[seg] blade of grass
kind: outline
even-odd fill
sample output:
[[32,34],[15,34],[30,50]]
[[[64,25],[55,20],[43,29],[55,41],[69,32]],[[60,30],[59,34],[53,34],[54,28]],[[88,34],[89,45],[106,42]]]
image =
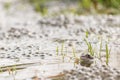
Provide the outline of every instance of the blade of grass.
[[3,71],[1,67],[0,68],[0,73],[4,72]]
[[101,59],[101,55],[102,45],[102,38],[100,44],[99,55],[100,60]]
[[72,45],[72,49],[74,58],[76,58],[76,53],[74,47]]
[[84,40],[86,43],[88,47],[88,52],[90,52],[90,55],[93,56],[94,56],[94,53],[91,43],[89,42],[85,39]]
[[106,65],[108,65],[110,56],[110,52],[111,48],[109,51],[108,46],[108,44],[106,42]]
[[84,40],[86,43],[88,47],[88,52],[89,50],[89,44],[87,40],[85,38]]
[[64,45],[64,41],[61,46],[61,53],[63,62],[64,62],[65,54],[63,53]]
[[64,43],[64,41],[61,46],[61,55],[63,55]]
[[94,52],[91,44],[89,41],[89,51],[92,56],[94,56]]
[[88,34],[88,29],[86,32],[86,38],[88,38],[89,32]]
[[56,54],[58,57],[59,51],[59,47],[57,45],[56,50]]

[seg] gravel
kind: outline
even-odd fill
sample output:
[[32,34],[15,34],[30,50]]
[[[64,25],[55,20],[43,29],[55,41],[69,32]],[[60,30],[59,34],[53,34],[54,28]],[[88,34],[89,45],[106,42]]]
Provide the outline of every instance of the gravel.
[[84,67],[80,66],[74,69],[67,71],[62,72],[66,75],[63,77],[63,80],[119,80],[120,72],[120,71],[117,71],[113,68],[111,68],[105,65],[103,65],[100,67],[97,65],[95,65],[91,67]]
[[[105,60],[105,45],[108,40],[108,45],[111,50],[109,65],[111,67],[104,66],[104,65],[99,68],[98,69],[98,66],[89,67],[91,68],[81,67],[71,71],[75,72],[71,74],[67,73],[66,72],[65,79],[66,80],[115,80],[119,80],[120,76],[120,63],[119,65],[120,57],[120,50],[119,52],[120,46],[120,15],[79,15],[67,14],[63,14],[56,16],[44,16],[44,17],[35,12],[32,7],[28,4],[26,3],[25,7],[20,8],[23,4],[24,3],[20,3],[15,0],[16,1],[11,1],[12,4],[17,4],[15,5],[11,5],[11,6],[9,10],[5,10],[3,6],[4,1],[1,1],[0,6],[1,13],[0,14],[0,21],[1,19],[0,26],[0,61],[4,61],[5,62],[0,62],[0,66],[8,65],[12,64],[37,61],[44,60],[48,62],[50,62],[50,60],[56,61],[56,58],[61,59],[60,57],[56,56],[56,48],[58,45],[59,51],[59,55],[61,54],[60,49],[61,51],[61,46],[64,41],[64,47],[63,52],[65,52],[67,56],[68,56],[72,57],[73,53],[73,49],[74,47],[78,58],[82,53],[86,53],[87,49],[87,46],[84,40],[86,31],[89,33],[88,40],[91,43],[95,50],[95,53],[98,53],[99,49],[100,41],[101,36],[102,38],[102,60]],[[11,75],[10,77],[6,78],[5,77],[0,75],[0,79],[3,80],[7,80],[11,79]],[[69,57],[65,58],[65,62],[68,62]],[[98,60],[97,64],[101,64]],[[21,79],[20,78],[19,76],[17,80]],[[27,79],[28,78],[24,78],[23,80]],[[21,72],[23,74],[24,74],[24,70],[23,73]]]

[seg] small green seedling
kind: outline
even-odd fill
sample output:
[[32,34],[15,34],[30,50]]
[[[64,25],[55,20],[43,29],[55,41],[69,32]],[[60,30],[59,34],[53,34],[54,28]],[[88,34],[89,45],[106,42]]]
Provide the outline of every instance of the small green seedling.
[[64,41],[61,46],[61,54],[63,62],[64,62],[65,55],[63,51],[64,47]]
[[99,55],[99,59],[101,59],[101,55],[102,45],[102,38],[100,44]]
[[72,50],[73,56],[75,59],[74,64],[74,68],[76,64],[76,57],[77,59],[76,54],[74,47],[72,45]]
[[67,56],[68,51],[67,47],[65,47],[66,53]]
[[89,32],[88,34],[88,29],[86,32],[86,38],[88,38]]
[[15,64],[12,68],[12,70],[16,75],[17,71],[16,66]]
[[89,51],[92,56],[94,56],[94,52],[91,44],[89,41]]
[[61,55],[63,55],[64,43],[64,41],[61,46]]
[[88,51],[89,51],[91,56],[94,56],[94,53],[91,43],[89,42],[85,39],[84,40],[86,43],[88,47]]
[[76,53],[74,47],[72,47],[72,50],[74,58],[76,58]]
[[0,68],[0,73],[4,72],[3,71],[1,67]]
[[57,45],[56,50],[56,54],[58,57],[59,51],[59,47]]
[[108,65],[110,56],[110,54],[111,48],[109,51],[108,46],[108,44],[106,42],[106,65]]

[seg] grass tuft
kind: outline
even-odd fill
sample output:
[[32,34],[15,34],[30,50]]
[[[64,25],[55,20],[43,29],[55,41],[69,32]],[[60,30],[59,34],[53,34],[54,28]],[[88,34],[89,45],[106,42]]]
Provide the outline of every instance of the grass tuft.
[[92,57],[93,55],[94,57],[94,53],[93,49],[92,44],[85,39],[84,40],[86,43],[88,47],[88,51]]

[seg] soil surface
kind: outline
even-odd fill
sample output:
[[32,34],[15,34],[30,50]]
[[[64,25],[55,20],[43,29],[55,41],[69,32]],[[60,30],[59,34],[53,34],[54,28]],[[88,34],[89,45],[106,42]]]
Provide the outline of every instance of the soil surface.
[[[75,68],[74,63],[73,52],[75,52],[77,57],[79,58],[79,56],[83,53],[88,53],[88,48],[84,40],[86,37],[86,30],[89,34],[87,39],[92,45],[96,54],[98,54],[101,40],[102,38],[102,49],[101,53],[103,62],[98,61],[100,60],[96,61],[97,66],[105,63],[105,45],[108,41],[108,45],[111,50],[110,55],[109,65],[110,69],[117,69],[119,75],[120,65],[120,15],[79,15],[67,14],[63,14],[56,16],[44,16],[44,17],[35,12],[32,6],[24,2],[23,3],[16,0],[12,1],[12,0],[8,3],[12,4],[8,10],[4,6],[5,3],[9,1],[5,0],[0,0],[0,54],[0,63],[1,69],[3,69],[2,73],[0,73],[0,80],[38,80],[41,78],[43,80],[50,80],[50,79],[46,77],[53,76],[58,74],[64,70],[68,70],[68,71]],[[14,70],[13,73],[9,71],[9,67],[18,69],[20,70]],[[60,54],[65,54],[64,60],[62,55]],[[79,79],[70,79],[69,77],[69,80],[77,80]],[[100,78],[96,80],[104,80]],[[34,78],[38,78],[34,76],[38,76],[39,79]],[[118,80],[117,78],[112,80]],[[66,77],[65,80],[68,80]],[[95,80],[97,79],[93,79],[91,80]]]

